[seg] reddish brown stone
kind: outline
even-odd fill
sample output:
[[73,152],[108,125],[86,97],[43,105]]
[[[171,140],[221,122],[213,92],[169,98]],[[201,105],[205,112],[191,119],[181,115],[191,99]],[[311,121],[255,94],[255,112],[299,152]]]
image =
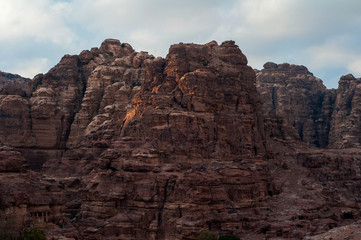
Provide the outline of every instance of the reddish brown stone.
[[[81,52],[79,56],[64,56],[61,62],[44,75],[40,74],[19,89],[0,93],[0,224],[16,223],[9,228],[14,235],[34,222],[45,229],[49,238],[104,239],[194,239],[204,230],[213,231],[220,235],[235,235],[245,239],[264,239],[273,238],[302,239],[360,219],[360,150],[356,148],[358,141],[358,79],[348,76],[341,78],[339,90],[328,90],[305,67],[287,64],[266,63],[263,70],[256,73],[247,65],[247,59],[232,40],[219,45],[214,41],[204,45],[190,44],[172,45],[166,58],[155,58],[145,52],[135,52],[131,46],[109,38],[100,47]],[[348,149],[322,149],[309,146],[331,146]]]

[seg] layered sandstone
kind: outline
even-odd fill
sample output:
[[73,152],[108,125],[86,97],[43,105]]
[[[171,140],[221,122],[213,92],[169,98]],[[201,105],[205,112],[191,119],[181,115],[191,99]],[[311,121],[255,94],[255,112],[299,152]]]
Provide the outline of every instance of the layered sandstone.
[[361,79],[356,79],[353,75],[349,74],[344,76],[340,79],[338,88],[336,92],[336,100],[334,106],[334,110],[332,116],[330,135],[330,147],[337,148],[359,148],[361,143],[361,115],[360,111],[361,107],[360,105],[361,101]]
[[[79,223],[83,239],[88,239],[92,236],[129,239],[193,239],[206,227],[227,234],[241,234],[248,225],[256,226],[259,219],[249,220],[244,212],[260,202],[269,198],[271,194],[277,194],[279,190],[267,173],[268,169],[263,159],[265,152],[263,125],[260,102],[254,83],[255,77],[253,70],[246,65],[246,58],[233,42],[226,42],[219,46],[214,42],[207,45],[181,44],[172,46],[166,59],[156,59],[148,66],[144,84],[133,100],[133,104],[124,118],[114,142],[102,155],[100,162],[101,169],[94,171],[86,178],[88,193],[82,200],[83,204],[79,216],[84,224]],[[108,188],[113,189],[110,194]]]
[[15,147],[20,147],[29,146],[32,140],[32,123],[30,115],[30,104],[29,99],[18,95],[0,95],[0,143]]
[[277,64],[268,62],[264,65],[264,69],[257,71],[257,87],[262,99],[263,107],[263,111],[267,119],[270,114],[280,118],[297,131],[300,139],[315,146],[323,148],[352,148],[359,147],[361,143],[359,103],[361,94],[359,90],[360,80],[349,74],[340,78],[338,89],[326,89],[321,80],[315,77],[305,67],[301,66],[285,64]]
[[[247,60],[238,47],[231,41],[218,45],[215,41],[206,45],[184,44],[173,45],[166,59],[153,57],[145,52],[136,53],[130,45],[107,39],[98,50],[84,51],[78,56],[64,56],[60,63],[45,74],[36,76],[29,86],[33,91],[29,96],[7,95],[3,97],[3,110],[7,117],[1,127],[3,144],[17,147],[23,160],[25,155],[31,169],[42,172],[55,188],[61,184],[60,196],[50,190],[50,198],[67,199],[56,212],[50,208],[35,214],[36,218],[47,212],[57,216],[48,222],[59,227],[59,217],[68,230],[60,231],[63,235],[85,239],[103,238],[150,239],[192,239],[207,227],[225,234],[242,233],[244,224],[257,226],[257,219],[249,221],[242,212],[278,193],[279,189],[270,176],[265,160],[266,146],[260,97],[256,92],[254,71],[247,64]],[[23,206],[21,212],[14,214],[20,219],[32,219],[30,208],[37,204],[25,198],[23,202],[13,202],[14,207]],[[57,236],[59,229],[51,227],[50,235]],[[29,182],[18,183],[19,188],[27,188]],[[12,162],[10,157],[3,161],[6,168]],[[49,198],[43,192],[37,190],[39,197]],[[15,103],[22,107],[14,110],[9,107]],[[35,185],[42,186],[45,182],[35,181]],[[46,208],[46,203],[40,202],[41,208]],[[22,179],[33,172],[28,170]],[[12,132],[6,129],[18,129]]]
[[[203,229],[213,231],[221,235],[234,235],[247,239],[265,239],[272,238],[299,239],[318,234],[359,219],[360,152],[358,146],[358,80],[350,76],[342,77],[338,90],[329,90],[303,66],[267,63],[262,71],[254,72],[243,53],[233,41],[227,41],[219,45],[214,41],[204,45],[190,44],[172,45],[166,58],[155,58],[145,52],[137,52],[128,44],[109,38],[99,48],[83,51],[80,55],[64,56],[59,64],[43,75],[38,75],[19,91],[1,92],[0,98],[0,223],[16,235],[25,227],[34,224],[46,229],[49,238],[106,239],[195,239]],[[348,149],[321,149],[310,146],[335,147]]]
[[264,65],[263,71],[257,72],[257,87],[262,99],[264,115],[274,114],[280,117],[290,125],[294,127],[302,141],[307,142],[320,147],[326,147],[328,144],[329,120],[330,121],[329,115],[323,113],[324,105],[328,104],[328,98],[324,101],[327,90],[320,79],[313,76],[306,67],[302,66],[286,64],[277,64],[269,62]]
[[[261,103],[254,84],[255,76],[253,70],[246,65],[247,61],[245,57],[233,42],[225,42],[219,46],[214,43],[207,45],[181,44],[172,46],[166,59],[156,59],[148,69],[145,83],[140,91],[133,100],[133,108],[129,110],[125,117],[120,134],[120,141],[116,144],[121,144],[123,137],[128,141],[130,137],[134,141],[142,141],[146,150],[150,146],[168,159],[173,156],[179,156],[182,162],[184,158],[197,160],[210,158],[223,159],[228,159],[263,156],[265,152],[265,145],[263,121],[261,110]],[[139,149],[135,148],[131,154],[143,154],[141,145]]]
[[28,84],[31,80],[27,78],[24,78],[16,74],[12,74],[3,72],[0,71],[0,95],[23,95],[21,96],[29,95],[30,91]]

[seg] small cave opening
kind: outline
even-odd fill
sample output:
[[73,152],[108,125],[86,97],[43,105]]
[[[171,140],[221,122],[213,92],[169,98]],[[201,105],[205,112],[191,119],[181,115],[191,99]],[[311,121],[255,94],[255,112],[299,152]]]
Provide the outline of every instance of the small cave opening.
[[341,218],[344,219],[354,219],[354,217],[352,211],[346,211],[348,212],[344,212],[341,214]]

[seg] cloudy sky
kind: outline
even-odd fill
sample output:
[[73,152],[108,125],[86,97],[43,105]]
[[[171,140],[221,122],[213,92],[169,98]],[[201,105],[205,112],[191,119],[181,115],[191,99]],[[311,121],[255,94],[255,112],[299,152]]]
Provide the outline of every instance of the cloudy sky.
[[147,51],[153,55],[165,57],[171,44],[183,42],[205,43],[215,39],[219,44],[225,40],[235,40],[237,44],[246,55],[252,67],[260,69],[267,60],[279,63],[285,62],[304,65],[316,76],[322,79],[328,88],[337,88],[337,83],[340,76],[349,73],[361,78],[361,0],[355,0],[30,0],[0,0],[0,70],[20,74],[30,78],[41,72],[46,72],[57,63],[64,54],[79,54],[82,50],[100,46],[101,42],[107,38],[115,38],[131,44],[137,51]]

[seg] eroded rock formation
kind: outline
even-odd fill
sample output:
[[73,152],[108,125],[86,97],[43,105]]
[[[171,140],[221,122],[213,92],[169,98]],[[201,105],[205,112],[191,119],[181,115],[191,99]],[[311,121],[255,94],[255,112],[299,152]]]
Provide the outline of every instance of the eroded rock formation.
[[[279,190],[269,177],[264,158],[265,150],[260,101],[254,84],[255,76],[253,70],[246,65],[246,59],[234,42],[226,42],[219,46],[215,42],[207,45],[181,44],[172,46],[166,59],[155,59],[147,69],[144,85],[134,98],[132,108],[128,111],[112,144],[101,156],[101,170],[93,172],[87,177],[89,195],[84,199],[80,215],[85,222],[80,228],[85,234],[92,229],[95,236],[117,237],[124,239],[191,239],[197,236],[199,231],[206,226],[213,230],[220,228],[225,233],[242,232],[242,226],[247,216],[243,211],[269,198],[271,192],[276,194]],[[105,229],[103,220],[94,222],[92,219],[107,219]],[[107,191],[110,186],[112,192]]]
[[21,77],[21,76],[14,74],[7,73],[3,72],[0,71],[0,94],[3,95],[19,95],[23,96],[28,95],[31,91],[28,84],[30,80],[31,79]]
[[360,80],[350,74],[341,77],[338,89],[326,89],[321,80],[315,77],[304,66],[300,66],[287,64],[277,64],[269,62],[264,65],[264,69],[257,72],[257,86],[261,96],[263,104],[263,109],[266,119],[270,114],[279,117],[298,132],[298,137],[303,141],[322,148],[346,148],[359,147],[361,143],[359,105],[359,99],[361,95],[359,91]]
[[278,65],[274,63],[269,62],[264,65],[264,70],[257,72],[257,86],[261,96],[263,104],[263,108],[265,115],[274,114],[281,117],[295,128],[301,140],[313,144],[317,146],[326,147],[328,143],[329,122],[330,120],[329,116],[323,116],[323,108],[324,96],[327,91],[321,80],[313,76],[306,67],[287,64],[282,64]]
[[[360,160],[358,124],[358,80],[350,76],[342,77],[338,90],[329,90],[303,66],[267,63],[262,71],[255,71],[247,65],[247,59],[233,41],[227,41],[219,45],[214,41],[204,45],[190,44],[172,45],[166,58],[155,58],[147,53],[134,51],[130,45],[109,38],[100,46],[73,56],[67,55],[45,75],[39,75],[17,90],[0,91],[0,221],[16,235],[25,227],[35,224],[48,229],[47,235],[56,239],[62,236],[80,239],[195,239],[202,230],[214,231],[221,235],[237,235],[246,239],[285,238],[301,239],[359,219],[360,197],[358,189],[361,173],[358,168]],[[321,149],[326,147],[343,149]]]
[[[1,139],[2,144],[18,148],[13,152],[6,151],[3,162],[5,172],[11,172],[11,163],[18,167],[25,159],[32,169],[51,177],[18,185],[25,189],[28,185],[43,188],[49,182],[53,181],[53,188],[62,188],[60,196],[51,191],[43,198],[67,199],[61,201],[59,211],[52,210],[46,203],[30,201],[26,196],[23,202],[13,202],[14,207],[23,206],[16,214],[18,220],[54,216],[42,223],[50,222],[59,226],[59,218],[69,228],[68,236],[83,239],[105,238],[142,239],[193,239],[206,226],[227,233],[242,233],[242,224],[250,224],[243,211],[279,192],[278,188],[269,175],[265,160],[266,150],[261,102],[255,86],[255,73],[247,64],[247,59],[232,40],[219,45],[214,41],[206,45],[184,44],[173,45],[166,59],[156,58],[144,52],[137,53],[127,44],[122,44],[116,40],[106,40],[99,49],[84,51],[78,56],[64,56],[60,63],[46,74],[36,76],[29,85],[32,90],[30,95],[2,95],[3,120]],[[43,212],[29,210],[37,207],[44,208]],[[6,215],[10,206],[5,204],[3,210]],[[40,198],[46,193],[36,191]],[[13,170],[24,172],[24,167]],[[20,159],[16,163],[12,154]],[[28,172],[18,179],[26,178]],[[22,227],[29,223],[24,220]],[[60,230],[54,229],[53,235]]]
[[330,143],[331,147],[338,148],[348,148],[352,147],[359,148],[361,141],[361,117],[360,113],[361,89],[360,91],[361,83],[361,79],[356,79],[352,74],[341,77],[339,82],[339,86],[336,92],[336,98],[334,106],[334,110],[332,116],[330,135]]

